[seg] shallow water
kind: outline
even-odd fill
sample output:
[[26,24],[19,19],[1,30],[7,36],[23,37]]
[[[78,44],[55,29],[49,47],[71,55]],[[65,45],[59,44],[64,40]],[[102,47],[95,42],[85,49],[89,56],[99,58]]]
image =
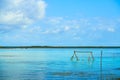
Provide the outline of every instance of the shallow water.
[[[120,78],[120,48],[110,48],[105,49],[101,48],[102,49],[86,48],[45,48],[41,48],[39,49],[0,49],[0,80],[102,80],[100,79],[109,80],[113,80],[111,79],[119,80]],[[75,52],[79,60],[77,61],[75,57],[71,60],[72,55],[73,57],[74,51],[82,51],[82,53]],[[90,53],[86,53],[86,51],[91,52],[94,58],[94,59],[91,58]],[[101,50],[102,52],[102,59],[101,56]]]

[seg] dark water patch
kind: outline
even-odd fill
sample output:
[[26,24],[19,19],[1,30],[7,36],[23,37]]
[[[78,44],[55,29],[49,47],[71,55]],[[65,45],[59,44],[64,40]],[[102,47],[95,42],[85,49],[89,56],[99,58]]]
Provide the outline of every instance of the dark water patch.
[[21,56],[15,55],[0,55],[0,57],[19,57]]
[[82,77],[88,77],[95,76],[97,74],[85,72],[79,72],[74,75],[76,75]]
[[53,72],[50,74],[57,76],[71,76],[84,77],[91,77],[97,75],[93,73],[83,72],[71,72],[67,71],[69,72]]
[[52,75],[59,76],[71,76],[72,74],[72,72],[53,72]]
[[120,70],[120,68],[116,68],[113,70]]
[[120,80],[120,78],[116,78],[113,80]]
[[117,79],[117,75],[115,74],[111,74],[113,73],[109,74],[103,74],[102,77],[104,80],[120,80],[120,79]]

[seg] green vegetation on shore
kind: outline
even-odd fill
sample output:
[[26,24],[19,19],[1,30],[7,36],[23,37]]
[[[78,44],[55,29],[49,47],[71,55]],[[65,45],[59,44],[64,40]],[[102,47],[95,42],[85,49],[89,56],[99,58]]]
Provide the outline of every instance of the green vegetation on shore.
[[120,48],[120,46],[0,46],[0,48]]

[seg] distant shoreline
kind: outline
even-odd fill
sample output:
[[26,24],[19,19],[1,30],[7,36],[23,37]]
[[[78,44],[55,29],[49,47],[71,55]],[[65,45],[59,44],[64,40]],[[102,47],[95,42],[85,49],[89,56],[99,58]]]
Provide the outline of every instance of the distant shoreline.
[[12,48],[10,49],[15,48],[120,48],[120,46],[0,46],[0,49],[7,49]]

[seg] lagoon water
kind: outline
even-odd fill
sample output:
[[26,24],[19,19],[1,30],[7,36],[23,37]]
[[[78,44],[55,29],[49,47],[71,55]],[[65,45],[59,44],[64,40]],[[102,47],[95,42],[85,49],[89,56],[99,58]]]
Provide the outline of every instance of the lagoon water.
[[[95,48],[39,48],[35,49],[0,49],[0,80],[120,80],[120,48],[99,48],[93,49]],[[79,60],[77,61],[75,56],[71,61],[71,57],[73,56],[74,52],[75,51],[81,51],[81,53],[77,52],[76,53],[77,56]],[[91,52],[92,52],[93,57],[92,59],[90,53],[86,53],[86,51]]]

